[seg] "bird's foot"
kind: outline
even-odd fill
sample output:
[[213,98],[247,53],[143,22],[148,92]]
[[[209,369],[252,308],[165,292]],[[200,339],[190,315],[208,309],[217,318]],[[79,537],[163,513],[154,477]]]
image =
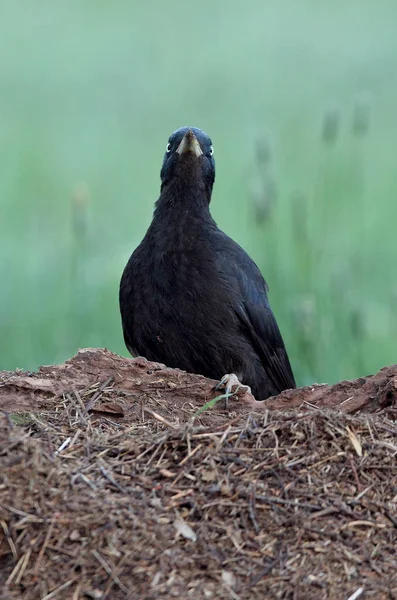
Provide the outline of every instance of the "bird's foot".
[[218,390],[224,387],[226,395],[237,395],[240,390],[245,394],[247,392],[252,395],[251,388],[247,385],[242,384],[234,373],[229,374],[225,374],[217,385],[215,389]]

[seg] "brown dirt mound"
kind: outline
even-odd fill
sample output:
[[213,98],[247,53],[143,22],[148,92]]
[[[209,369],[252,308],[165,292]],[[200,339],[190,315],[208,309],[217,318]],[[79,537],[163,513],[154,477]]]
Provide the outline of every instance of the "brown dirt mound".
[[103,350],[85,350],[60,367],[43,367],[36,373],[1,373],[0,378],[0,513],[0,599],[148,599],[162,598],[227,599],[397,599],[397,367],[383,368],[377,375],[331,386],[322,385],[290,391],[261,404],[247,394],[220,401],[212,408],[198,415],[199,408],[214,397],[214,382],[140,359],[125,359]]

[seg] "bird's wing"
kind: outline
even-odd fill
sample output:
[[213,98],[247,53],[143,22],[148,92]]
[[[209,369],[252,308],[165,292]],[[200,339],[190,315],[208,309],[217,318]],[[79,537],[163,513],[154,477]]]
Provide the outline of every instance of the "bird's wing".
[[269,377],[278,390],[282,390],[296,387],[295,381],[283,340],[269,302],[267,294],[267,285],[255,263],[241,247],[225,234],[219,230],[214,237],[218,267],[233,287],[239,301],[236,310]]
[[139,356],[139,352],[135,349],[135,341],[132,339],[130,334],[134,332],[133,322],[131,319],[134,312],[132,308],[134,306],[135,298],[135,279],[131,273],[131,270],[133,257],[131,256],[123,272],[120,283],[119,290],[119,303],[122,321],[122,327],[125,344],[128,350],[133,357]]

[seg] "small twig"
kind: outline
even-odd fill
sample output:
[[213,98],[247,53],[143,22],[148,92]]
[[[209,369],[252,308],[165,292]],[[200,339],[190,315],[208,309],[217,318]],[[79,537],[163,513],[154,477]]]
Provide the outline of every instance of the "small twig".
[[289,500],[280,498],[261,495],[256,495],[256,499],[270,505],[275,504],[280,504],[290,506],[295,506],[299,508],[306,508],[311,510],[320,511],[325,507],[318,505],[312,504],[299,502],[298,498]]
[[0,522],[4,532],[5,537],[9,545],[15,561],[16,559],[17,561],[18,554],[13,540],[9,531],[9,529],[7,523],[3,520],[0,521]]
[[171,423],[163,417],[154,411],[146,407],[144,407],[144,412],[147,413],[153,417],[154,419],[163,424],[174,430],[178,428],[176,425]]
[[36,578],[37,577],[40,566],[41,561],[43,557],[45,550],[50,540],[50,538],[52,534],[58,514],[56,513],[55,513],[51,521],[46,534],[44,541],[37,558],[34,570],[34,574]]
[[198,444],[191,453],[187,455],[180,461],[178,465],[181,466],[183,466],[192,456],[198,452],[198,450],[202,448],[202,444]]
[[309,407],[313,409],[320,410],[321,412],[322,408],[313,404],[306,400],[304,400],[303,405],[307,405]]
[[15,566],[8,578],[6,582],[6,586],[9,586],[12,582],[15,576],[19,570],[24,560],[24,555],[22,555]]
[[248,508],[250,517],[254,527],[256,533],[260,532],[260,528],[256,518],[255,511],[255,487],[253,487],[249,496],[248,503]]
[[342,451],[339,452],[326,458],[325,458],[307,467],[306,470],[311,470],[325,463],[336,459],[346,455],[346,452]]
[[364,591],[364,589],[363,587],[359,587],[348,599],[349,600],[356,600],[361,596]]
[[73,389],[73,391],[74,397],[77,403],[82,410],[81,410],[79,415],[84,423],[86,423],[89,417],[87,413],[86,408],[82,399],[79,393],[76,389]]
[[76,480],[80,479],[86,483],[93,491],[97,491],[97,488],[93,482],[86,476],[82,473],[78,472],[71,477],[71,483],[72,487],[74,485]]
[[232,428],[230,424],[225,430],[225,431],[218,443],[219,447],[221,447],[231,430]]
[[349,455],[349,460],[351,469],[353,473],[357,488],[357,492],[359,492],[362,488],[355,465],[353,459],[351,455]]
[[360,526],[371,527],[381,529],[383,529],[387,526],[383,523],[377,523],[372,521],[366,520],[362,519],[364,520],[359,520],[351,521],[345,524],[340,527],[340,530],[343,531],[352,527]]
[[92,549],[92,553],[104,569],[108,574],[124,593],[128,593],[129,589],[125,586],[122,583],[115,573],[114,574],[111,568],[106,562],[96,549]]
[[264,577],[270,574],[271,572],[278,562],[278,558],[277,558],[275,559],[274,559],[265,567],[253,578],[252,579],[249,584],[249,588],[253,587]]
[[384,509],[385,516],[386,516],[393,525],[397,528],[397,519],[386,509]]
[[19,585],[22,579],[23,575],[25,571],[31,555],[32,553],[32,548],[29,548],[27,552],[25,553],[23,562],[22,563],[20,570],[16,578],[15,583],[17,585]]
[[68,437],[55,452],[54,454],[57,455],[63,451],[70,443],[72,438],[70,437]]
[[122,493],[125,494],[128,492],[109,474],[103,466],[100,466],[100,470],[104,477],[114,486]]
[[153,460],[153,456],[157,454],[159,448],[160,448],[167,438],[167,435],[164,435],[160,440],[152,444],[147,448],[139,455],[134,459],[134,463],[140,460],[144,456],[153,450],[156,449],[152,456],[149,460]]
[[11,512],[12,512],[18,515],[26,518],[30,518],[35,522],[39,523],[44,522],[44,519],[38,518],[34,515],[20,510],[8,505],[4,504],[2,506]]
[[114,381],[114,377],[110,377],[104,381],[100,386],[97,391],[85,406],[85,409],[87,412],[91,410],[94,406],[96,402],[100,397],[107,386]]
[[[115,569],[115,571],[120,572],[122,566],[127,559],[130,555],[130,552],[126,552],[117,565]],[[112,587],[115,582],[115,578],[111,578],[104,592],[104,599],[107,599]],[[117,585],[119,584],[116,581]]]
[[166,508],[168,511],[176,506],[177,501],[188,496],[192,496],[193,494],[193,490],[194,489],[190,488],[189,489],[180,491],[173,495],[169,500],[169,502]]
[[74,578],[66,582],[41,599],[44,600],[49,600],[55,597],[57,594],[65,589],[75,582],[77,578]]
[[353,396],[351,396],[349,397],[341,402],[340,402],[339,406],[341,406],[353,399]]

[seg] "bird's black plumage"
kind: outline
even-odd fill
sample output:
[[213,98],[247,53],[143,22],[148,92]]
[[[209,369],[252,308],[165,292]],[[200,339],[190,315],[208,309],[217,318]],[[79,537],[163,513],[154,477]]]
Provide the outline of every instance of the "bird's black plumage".
[[132,355],[140,355],[168,366],[218,379],[227,373],[235,373],[243,384],[249,385],[256,399],[264,399],[296,385],[281,335],[268,301],[267,286],[258,268],[242,248],[218,228],[210,214],[209,207],[215,175],[212,142],[204,132],[196,128],[184,127],[173,133],[169,139],[161,171],[161,193],[156,205],[152,222],[143,240],[131,256],[122,276],[119,297],[125,343]]

